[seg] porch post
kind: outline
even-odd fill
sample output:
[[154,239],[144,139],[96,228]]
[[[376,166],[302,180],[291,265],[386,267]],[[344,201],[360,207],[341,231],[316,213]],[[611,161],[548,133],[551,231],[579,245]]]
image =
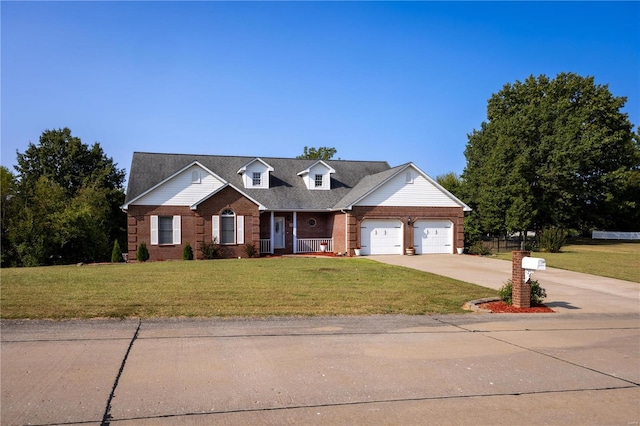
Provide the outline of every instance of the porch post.
[[293,253],[296,254],[297,252],[297,213],[295,210],[293,213]]
[[345,226],[344,230],[345,238],[345,255],[350,256],[351,254],[351,248],[349,245],[349,231],[350,233],[349,224],[349,214],[345,211],[341,211],[344,213],[345,217],[345,222],[344,226]]
[[270,218],[270,253],[274,255],[274,245],[275,241],[274,228],[275,226],[274,211],[271,211]]

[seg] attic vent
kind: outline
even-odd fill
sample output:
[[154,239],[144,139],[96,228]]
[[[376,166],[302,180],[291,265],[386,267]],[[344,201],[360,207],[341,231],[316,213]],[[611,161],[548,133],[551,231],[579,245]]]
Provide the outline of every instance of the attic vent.
[[196,184],[200,184],[201,182],[201,178],[200,173],[198,170],[194,170],[193,172],[192,170],[191,181],[192,183]]
[[414,183],[413,174],[412,175],[411,171],[407,171],[405,177],[405,183],[410,184]]

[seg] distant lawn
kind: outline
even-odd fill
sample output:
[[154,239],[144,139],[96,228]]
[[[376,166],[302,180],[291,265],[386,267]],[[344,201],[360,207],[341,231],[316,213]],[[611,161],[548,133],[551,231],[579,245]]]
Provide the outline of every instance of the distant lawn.
[[462,313],[461,307],[466,301],[496,295],[494,290],[435,275],[364,259],[336,258],[264,258],[259,259],[159,262],[105,265],[39,267],[1,269],[0,313],[3,319],[29,318],[34,319],[56,319],[110,317],[183,317],[244,316],[252,317],[287,316]]
[[[570,244],[563,247],[561,253],[535,252],[535,256],[545,258],[547,266],[579,272],[631,281],[640,283],[640,242],[627,242],[581,239],[572,240]],[[496,255],[500,259],[511,260],[511,252],[507,252]]]

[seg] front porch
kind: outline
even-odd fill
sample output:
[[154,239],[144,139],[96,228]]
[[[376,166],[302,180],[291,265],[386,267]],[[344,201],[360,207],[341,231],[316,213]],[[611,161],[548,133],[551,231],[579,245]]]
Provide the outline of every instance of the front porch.
[[325,212],[265,212],[260,219],[260,253],[264,255],[269,254],[295,254],[318,253],[324,252],[333,253],[335,249],[343,250],[335,245],[334,224],[334,214]]
[[[293,254],[304,253],[333,252],[333,238],[302,238],[295,240]],[[270,239],[260,239],[260,254],[274,254],[273,246]]]

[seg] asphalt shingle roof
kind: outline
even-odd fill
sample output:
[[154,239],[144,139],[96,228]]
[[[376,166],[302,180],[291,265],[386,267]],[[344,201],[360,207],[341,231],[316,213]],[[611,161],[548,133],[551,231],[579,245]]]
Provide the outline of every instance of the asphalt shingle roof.
[[125,205],[164,180],[196,161],[270,210],[326,210],[346,207],[394,174],[400,166],[392,169],[387,162],[375,161],[328,160],[324,162],[336,171],[331,176],[331,190],[308,190],[301,176],[296,175],[318,161],[316,160],[267,157],[258,157],[274,168],[270,175],[270,189],[246,189],[243,184],[241,175],[237,173],[239,169],[257,157],[150,153],[134,152],[129,177]]

